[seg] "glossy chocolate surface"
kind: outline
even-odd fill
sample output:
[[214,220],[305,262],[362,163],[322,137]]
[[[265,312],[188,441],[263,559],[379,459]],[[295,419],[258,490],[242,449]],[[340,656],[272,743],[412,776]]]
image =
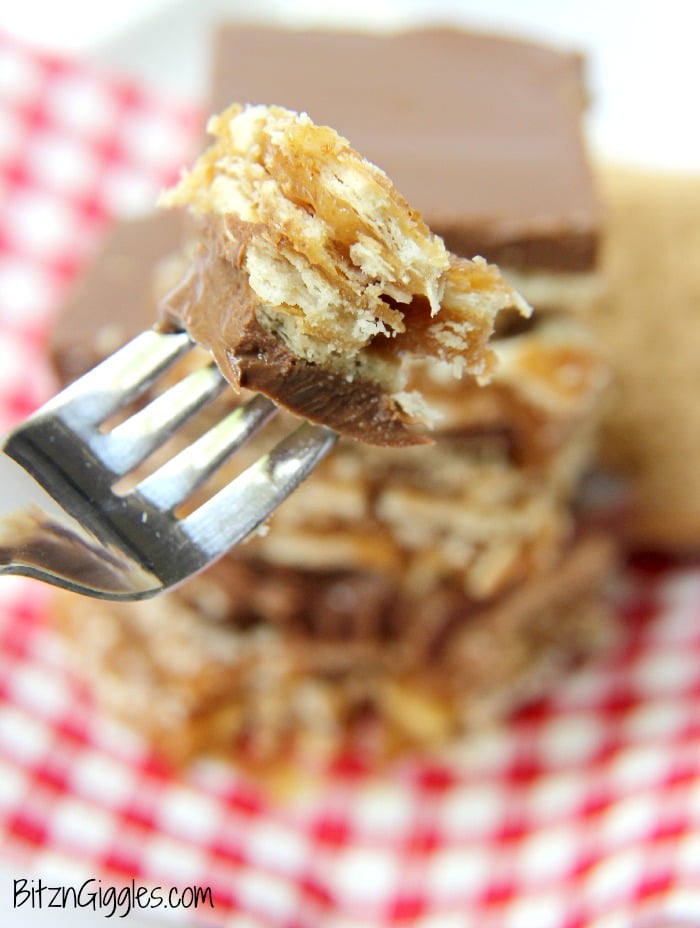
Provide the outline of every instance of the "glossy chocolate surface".
[[381,35],[286,30],[236,26],[222,26],[217,35],[210,107],[216,113],[232,102],[276,104],[307,112],[315,122],[331,125],[391,177],[399,190],[456,253],[471,257],[477,254],[512,268],[586,271],[594,266],[599,220],[599,207],[585,153],[581,126],[586,104],[581,56],[530,42],[449,29],[420,30]]

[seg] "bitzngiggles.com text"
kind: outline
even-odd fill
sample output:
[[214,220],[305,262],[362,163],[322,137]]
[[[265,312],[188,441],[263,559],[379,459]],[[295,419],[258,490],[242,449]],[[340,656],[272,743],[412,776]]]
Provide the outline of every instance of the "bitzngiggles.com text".
[[17,909],[22,907],[34,910],[69,909],[91,910],[106,917],[125,917],[133,911],[148,909],[183,909],[214,908],[211,888],[198,886],[170,887],[138,885],[135,880],[120,886],[107,885],[97,878],[87,879],[79,885],[52,885],[39,878],[21,878],[13,880],[13,908]]

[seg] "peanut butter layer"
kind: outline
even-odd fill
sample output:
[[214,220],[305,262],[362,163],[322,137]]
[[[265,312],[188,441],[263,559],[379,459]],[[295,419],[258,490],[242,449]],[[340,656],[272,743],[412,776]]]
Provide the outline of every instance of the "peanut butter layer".
[[315,122],[331,124],[371,160],[380,166],[454,253],[470,257],[478,253],[504,267],[523,270],[586,271],[593,269],[601,214],[582,139],[581,124],[586,104],[580,56],[531,42],[450,29],[428,29],[376,35],[226,25],[217,35],[211,104],[216,112],[235,99],[252,103],[276,103],[307,112]]
[[422,394],[406,392],[411,358],[442,362],[457,380],[464,374],[486,383],[495,361],[488,344],[498,313],[510,307],[528,316],[530,309],[494,267],[478,256],[473,261],[451,255],[380,169],[365,159],[331,128],[316,125],[306,116],[275,106],[232,106],[208,123],[214,142],[161,200],[165,206],[186,206],[199,222],[195,248],[181,282],[163,302],[163,312],[180,320],[198,342],[211,350],[232,386],[258,389],[292,412],[371,444],[421,444],[428,439],[413,426],[431,422]]

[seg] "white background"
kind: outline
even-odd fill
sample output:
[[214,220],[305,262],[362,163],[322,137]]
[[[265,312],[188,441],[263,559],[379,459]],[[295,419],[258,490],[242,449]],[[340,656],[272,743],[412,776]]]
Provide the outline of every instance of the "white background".
[[223,17],[254,21],[265,20],[288,24],[390,28],[401,24],[434,21],[459,23],[542,38],[578,48],[587,53],[589,82],[594,97],[589,119],[590,144],[610,157],[645,164],[700,171],[700,131],[698,124],[700,81],[700,2],[696,0],[353,0],[349,3],[324,0],[121,0],[116,3],[91,0],[21,0],[4,4],[1,27],[44,46],[88,57],[110,68],[137,75],[153,85],[192,100],[202,99],[206,85],[208,49],[212,23]]

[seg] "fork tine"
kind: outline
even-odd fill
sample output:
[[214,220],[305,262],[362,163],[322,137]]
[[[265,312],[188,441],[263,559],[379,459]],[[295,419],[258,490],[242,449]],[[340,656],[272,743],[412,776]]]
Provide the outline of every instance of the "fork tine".
[[187,535],[210,558],[219,557],[261,525],[277,507],[312,471],[318,463],[332,448],[339,435],[326,427],[304,423],[225,487],[183,520],[180,525]]
[[274,403],[259,394],[245,405],[234,410],[199,438],[140,483],[134,491],[161,510],[171,510],[188,498],[196,489],[278,411]]
[[91,437],[90,446],[98,458],[116,475],[125,474],[146,458],[183,424],[205,405],[221,393],[227,383],[215,365],[211,364],[194,371],[108,433],[96,433]]
[[[105,419],[149,387],[167,368],[194,346],[187,333],[147,331],[56,396],[10,434],[2,444],[0,458],[19,465],[32,484],[28,496],[29,536],[13,540],[0,571],[26,574],[85,594],[112,599],[140,599],[177,585],[215,561],[264,522],[330,450],[338,436],[330,429],[305,423],[184,519],[175,508],[278,411],[273,401],[259,395],[234,411],[126,494],[113,485],[176,430],[183,421],[216,396],[227,384],[214,363],[201,366],[109,432],[98,430]],[[37,525],[34,539],[34,506],[42,500]],[[51,528],[52,535],[41,538],[46,526]]]
[[65,389],[43,407],[41,413],[52,414],[60,407],[62,418],[82,429],[96,426],[146,389],[169,367],[192,348],[192,342],[187,333],[178,331],[164,333],[150,330],[142,333]]

